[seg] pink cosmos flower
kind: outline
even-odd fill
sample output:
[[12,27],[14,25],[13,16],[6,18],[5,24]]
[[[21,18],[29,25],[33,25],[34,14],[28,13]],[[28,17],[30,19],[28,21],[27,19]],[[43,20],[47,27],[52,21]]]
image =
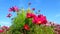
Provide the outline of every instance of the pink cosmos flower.
[[39,17],[38,15],[39,20],[43,23],[41,24],[46,24],[47,22],[46,16],[43,16],[41,13]]
[[35,8],[32,8],[32,10],[35,10]]
[[0,29],[0,33],[1,33],[5,30]]
[[47,23],[43,25],[47,26],[51,26],[51,24],[49,23]]
[[38,14],[38,17],[34,17],[32,21],[34,22],[32,23],[39,24],[46,24],[47,22],[46,17],[42,15],[39,16]]
[[8,32],[9,29],[10,28],[6,26],[2,26],[2,29],[6,29]]
[[35,17],[35,14],[31,13],[27,13],[26,17],[28,18],[32,18]]
[[10,18],[12,15],[10,13],[6,16]]
[[18,7],[15,6],[9,9],[10,12],[14,11],[12,12],[18,12],[19,8],[18,10]]

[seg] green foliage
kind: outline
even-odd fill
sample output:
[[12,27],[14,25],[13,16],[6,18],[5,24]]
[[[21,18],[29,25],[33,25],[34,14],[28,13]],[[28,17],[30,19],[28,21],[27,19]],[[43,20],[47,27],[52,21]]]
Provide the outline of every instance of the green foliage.
[[26,12],[23,10],[20,11],[23,13],[17,12],[17,16],[15,17],[14,18],[12,22],[12,26],[10,26],[10,34],[12,32],[14,34],[20,34],[21,33],[20,30],[24,28],[23,27],[25,23],[24,21],[26,16]]

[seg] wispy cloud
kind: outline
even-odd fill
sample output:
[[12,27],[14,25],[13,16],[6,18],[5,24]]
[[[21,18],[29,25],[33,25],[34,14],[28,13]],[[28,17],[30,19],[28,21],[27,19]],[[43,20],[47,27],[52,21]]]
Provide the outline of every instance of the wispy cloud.
[[60,24],[60,14],[55,14],[55,17],[54,15],[52,19],[56,24]]
[[60,14],[56,14],[54,18],[55,18],[55,19],[60,17]]
[[2,26],[10,26],[11,24],[11,23],[3,21],[1,21],[0,24]]

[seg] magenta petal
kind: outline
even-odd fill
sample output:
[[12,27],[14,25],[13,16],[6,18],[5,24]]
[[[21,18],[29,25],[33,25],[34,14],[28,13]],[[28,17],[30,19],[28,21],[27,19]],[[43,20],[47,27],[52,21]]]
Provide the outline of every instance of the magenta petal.
[[0,30],[0,33],[4,32],[2,31],[4,30]]

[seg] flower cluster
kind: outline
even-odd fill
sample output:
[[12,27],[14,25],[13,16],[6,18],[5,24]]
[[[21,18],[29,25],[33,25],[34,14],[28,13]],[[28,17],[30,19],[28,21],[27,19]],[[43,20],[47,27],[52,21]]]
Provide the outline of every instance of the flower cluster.
[[[26,18],[32,18],[32,23],[35,24],[39,25],[42,24],[46,24],[47,22],[46,16],[42,15],[44,14],[39,14],[38,16],[33,13],[28,11],[26,14]],[[15,6],[9,9],[11,10],[8,11],[15,11],[16,12],[17,11],[18,13],[18,8]],[[24,27],[27,31],[28,30],[31,28],[26,24],[25,23]],[[7,17],[11,17],[13,15],[9,14],[8,15]],[[35,8],[32,8],[32,10],[35,10]]]
[[[9,11],[10,12],[18,12],[19,10],[17,6],[14,6],[10,8]],[[11,13],[10,13],[6,16],[10,18],[12,15]]]
[[36,24],[46,24],[47,22],[46,16],[44,16],[41,14],[37,16],[35,14],[31,13],[27,13],[27,17],[26,15],[27,18],[32,18],[32,22]]
[[2,26],[0,30],[0,33],[6,34],[7,31],[9,31],[9,27],[5,26]]
[[[17,14],[17,16],[12,19],[12,26],[11,24],[10,29],[9,33],[11,34],[12,31],[12,34],[17,34],[15,33],[22,34],[53,34],[52,30],[53,32],[52,28],[53,29],[51,26],[53,25],[49,24],[48,23],[46,16],[44,16],[44,15],[39,13],[37,16],[33,11],[35,11],[35,8],[32,8],[31,11],[29,7],[28,10],[21,9],[19,10],[20,9],[16,6],[14,6],[10,8],[9,11],[10,12],[16,12]],[[11,13],[10,13],[6,16],[10,18],[12,15]],[[8,28],[4,26],[3,29],[6,28],[6,30],[9,30]],[[32,3],[27,4],[30,6],[31,4]],[[47,33],[42,33],[42,32],[46,32]],[[40,12],[40,10],[37,11]],[[3,32],[2,29],[1,31]],[[47,27],[48,26],[50,27]],[[49,32],[48,33],[48,31],[49,31]]]
[[0,29],[0,33],[4,32],[2,31],[4,30]]
[[55,34],[60,34],[60,25],[58,24],[56,24],[54,30]]

